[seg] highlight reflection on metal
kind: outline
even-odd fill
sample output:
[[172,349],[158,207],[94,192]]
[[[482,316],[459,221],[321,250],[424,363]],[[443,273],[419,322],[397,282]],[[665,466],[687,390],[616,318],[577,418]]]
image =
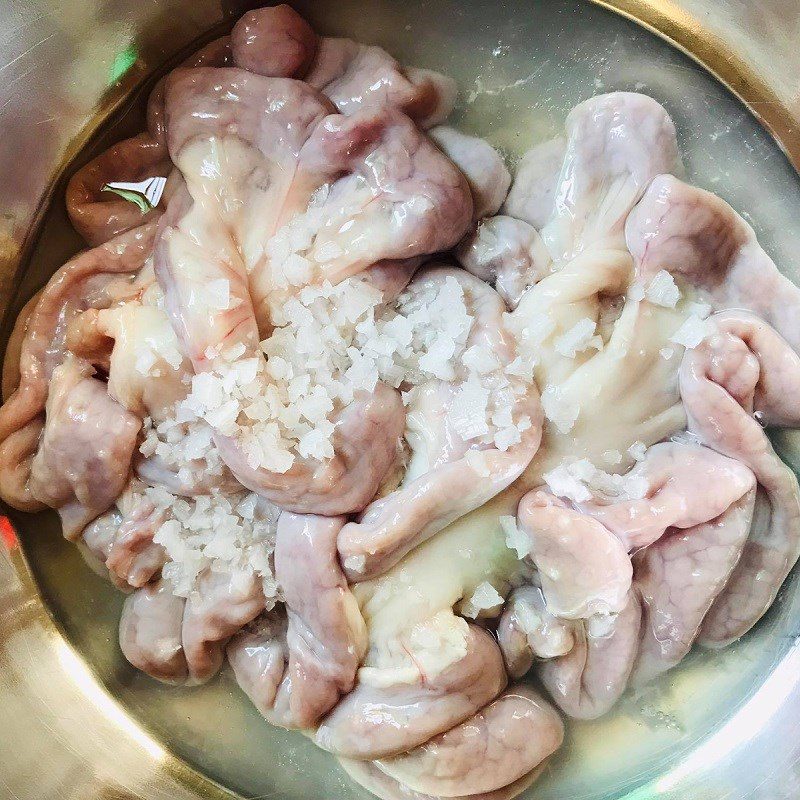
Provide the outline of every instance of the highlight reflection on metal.
[[137,60],[138,56],[137,50],[134,45],[130,45],[117,53],[113,60],[110,72],[110,84],[114,84],[121,80],[128,71],[133,67]]
[[7,517],[0,515],[0,539],[8,551],[9,551],[18,547],[18,540],[14,529],[10,521]]
[[773,717],[798,691],[800,680],[800,647],[796,644],[776,667],[764,683],[731,718],[682,762],[657,781],[655,787],[658,793],[664,793],[677,787],[684,780],[699,772],[715,768],[734,752],[757,736],[768,724]]
[[[726,28],[724,17],[735,16],[737,10],[729,8],[731,4],[702,0],[698,2],[653,2],[649,0],[590,0],[598,5],[617,12],[634,21],[673,44],[704,67],[735,93],[770,132],[796,168],[800,168],[800,131],[796,110],[791,108],[770,83],[768,75],[761,75],[747,59],[740,55],[724,35]],[[783,26],[800,21],[800,10],[773,0],[766,3],[743,4],[763,7],[760,12],[768,18],[771,6],[777,12],[781,6],[786,6],[782,13],[777,13],[775,23]],[[776,52],[761,53],[763,60],[771,66],[780,61]],[[793,52],[784,55],[796,67],[798,56]],[[776,43],[766,38],[761,47],[772,48]],[[736,31],[736,33],[755,36],[758,31]],[[695,15],[686,7],[696,6]],[[777,28],[766,33],[777,33]],[[795,95],[791,100],[798,101]]]
[[[468,97],[457,113],[457,124],[486,136],[514,157],[533,141],[553,134],[566,108],[595,91],[642,87],[664,101],[676,118],[694,177],[721,192],[736,206],[749,212],[759,235],[781,264],[800,265],[800,185],[770,141],[723,91],[659,41],[619,19],[624,15],[681,48],[729,86],[767,127],[795,165],[800,166],[800,114],[794,79],[800,70],[800,11],[784,0],[734,4],[713,0],[592,0],[597,7],[565,0],[431,0],[399,4],[389,0],[300,1],[297,5],[325,31],[384,43],[399,55],[455,73]],[[124,665],[114,639],[121,598],[82,564],[75,550],[61,541],[52,516],[9,514],[23,546],[4,516],[0,526],[0,796],[32,800],[181,800],[232,797],[206,774],[245,796],[338,800],[367,797],[339,774],[333,761],[301,737],[268,728],[226,678],[196,691],[159,688]],[[141,87],[147,76],[205,30],[257,2],[218,0],[97,0],[69,3],[0,0],[0,171],[0,313],[9,308],[0,336],[5,341],[13,312],[80,243],[66,225],[57,170],[81,152],[110,115],[121,114],[108,138],[122,138],[141,124]],[[557,759],[533,793],[537,800],[659,797],[686,800],[799,798],[800,651],[795,638],[800,600],[793,584],[755,634],[727,654],[694,656],[658,693],[628,699],[619,713],[596,724],[571,725],[571,749]],[[800,462],[800,439],[786,440],[790,457]],[[490,53],[501,40],[511,55],[494,60]]]
[[55,637],[52,642],[59,663],[65,672],[83,694],[84,698],[94,705],[98,711],[124,735],[139,745],[157,765],[166,759],[167,755],[166,751],[140,728],[102,688],[83,660],[79,657],[63,638]]
[[[19,551],[11,552],[0,546],[0,695],[2,722],[0,737],[0,797],[49,799],[152,798],[159,800],[186,800],[199,796],[189,787],[198,783],[190,772],[139,727],[132,717],[111,697],[49,619]],[[224,796],[204,791],[203,797]]]
[[166,177],[156,176],[137,182],[116,181],[105,184],[100,191],[115,191],[124,198],[137,203],[144,214],[148,210],[156,207],[160,202],[166,183]]

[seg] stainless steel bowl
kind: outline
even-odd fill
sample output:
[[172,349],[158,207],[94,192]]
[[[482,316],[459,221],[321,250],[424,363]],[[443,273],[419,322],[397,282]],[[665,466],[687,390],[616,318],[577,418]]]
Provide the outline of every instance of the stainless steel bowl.
[[[796,0],[608,0],[604,2],[463,0],[307,0],[296,5],[320,30],[379,43],[409,62],[440,69],[457,77],[463,91],[455,122],[498,145],[512,161],[529,145],[558,131],[569,107],[592,94],[613,89],[641,89],[663,102],[676,120],[691,179],[725,197],[750,220],[771,256],[797,281],[800,262],[800,96],[795,79],[800,67],[800,6]],[[122,597],[84,565],[77,551],[62,540],[53,514],[23,515],[7,510],[10,523],[0,520],[0,798],[107,800],[243,797],[366,799],[327,756],[300,735],[266,725],[226,675],[201,689],[166,689],[131,669],[116,648],[116,628]],[[18,308],[79,245],[63,210],[64,177],[89,153],[141,126],[143,102],[151,76],[212,27],[228,25],[246,6],[233,0],[89,0],[85,2],[0,0],[0,313],[5,312],[0,341],[5,341]],[[672,798],[683,800],[795,799],[800,797],[800,647],[800,595],[795,578],[786,585],[774,609],[745,640],[719,654],[695,653],[654,687],[625,699],[614,713],[595,723],[570,723],[567,745],[529,795],[545,799]],[[800,465],[800,435],[785,434],[775,443],[786,458]]]

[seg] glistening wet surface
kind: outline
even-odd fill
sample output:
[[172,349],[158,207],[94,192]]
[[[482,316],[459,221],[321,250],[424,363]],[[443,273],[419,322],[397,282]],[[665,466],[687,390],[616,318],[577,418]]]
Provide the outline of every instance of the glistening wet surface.
[[[661,101],[675,120],[689,180],[726,198],[754,227],[763,245],[781,268],[800,263],[800,183],[776,145],[736,100],[687,58],[632,23],[590,5],[567,2],[500,3],[433,0],[423,4],[350,0],[329,4],[307,1],[297,7],[319,31],[383,45],[401,60],[452,74],[459,82],[462,96],[452,124],[484,137],[504,152],[511,164],[530,146],[561,131],[564,117],[575,104],[596,93],[622,89],[642,91]],[[329,757],[300,734],[275,729],[264,722],[227,673],[200,689],[166,688],[132,669],[123,659],[115,639],[123,597],[85,565],[76,549],[61,539],[54,515],[23,516],[13,516],[44,598],[75,648],[137,721],[166,746],[204,774],[245,797],[316,798],[366,798],[370,795],[350,782]],[[527,796],[548,800],[650,797],[666,792],[701,759],[706,768],[747,736],[748,709],[770,699],[756,694],[774,667],[795,644],[798,603],[795,584],[785,586],[775,607],[745,640],[719,653],[696,652],[652,687],[626,696],[611,715],[592,723],[568,722],[567,744]],[[48,213],[17,300],[19,305],[81,244],[66,220],[61,192]],[[104,131],[96,149],[142,128],[143,96]],[[800,437],[784,435],[777,441],[783,455],[800,464]]]

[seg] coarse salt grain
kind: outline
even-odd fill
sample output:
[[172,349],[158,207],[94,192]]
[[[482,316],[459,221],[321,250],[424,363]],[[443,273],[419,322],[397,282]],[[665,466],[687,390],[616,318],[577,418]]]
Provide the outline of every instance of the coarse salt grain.
[[511,426],[500,430],[495,433],[493,437],[493,443],[497,449],[503,452],[507,451],[510,447],[521,442],[522,438],[521,429],[515,426]]
[[535,352],[555,330],[555,322],[549,315],[537,314],[529,318],[523,317],[513,313],[505,313],[503,317],[504,325],[515,338],[522,352],[527,355],[532,356]]
[[622,453],[618,450],[607,450],[602,453],[602,457],[605,462],[614,465],[622,463]]
[[651,280],[645,291],[646,298],[651,302],[657,305],[674,309],[681,297],[680,291],[675,282],[672,275],[665,270],[660,270]]
[[543,476],[546,483],[555,495],[579,503],[589,502],[596,493],[604,496],[629,500],[644,498],[649,488],[648,480],[634,471],[622,475],[606,472],[598,468],[589,459],[581,459],[573,462],[561,464]]
[[589,318],[582,318],[573,327],[554,340],[554,347],[557,352],[568,358],[575,358],[578,353],[593,348],[598,350],[602,349],[603,343],[601,337],[595,335],[596,322]]
[[700,301],[692,301],[686,305],[685,311],[688,315],[692,316],[692,315],[700,317],[701,319],[705,319],[709,317],[712,311],[712,306],[706,302]]
[[504,515],[499,517],[499,522],[501,529],[505,536],[505,542],[508,549],[513,550],[517,553],[519,559],[523,559],[530,555],[531,551],[531,543],[529,538],[521,531],[517,525],[515,517],[510,515]]
[[462,601],[461,606],[461,612],[464,616],[475,619],[484,612],[491,612],[488,614],[483,614],[483,616],[494,616],[500,609],[504,601],[503,596],[499,594],[495,588],[491,583],[484,581],[477,586],[469,599]]
[[709,322],[696,315],[690,315],[670,338],[671,341],[690,349],[697,347],[708,335],[713,332],[713,327]]
[[629,455],[636,461],[641,461],[645,459],[647,447],[643,442],[636,440],[628,449]]
[[559,497],[570,499],[577,503],[586,502],[591,499],[592,495],[589,490],[581,480],[575,477],[565,465],[559,465],[543,475],[544,480],[554,494]]
[[644,285],[640,282],[636,281],[629,286],[627,293],[627,298],[634,302],[639,302],[645,299],[646,294]]
[[545,417],[554,424],[560,433],[565,434],[570,432],[574,426],[580,412],[580,406],[577,401],[567,400],[561,387],[547,385],[542,393],[541,400]]
[[536,364],[536,357],[519,355],[505,367],[506,374],[517,377],[520,377],[528,381],[533,381],[534,371]]
[[487,433],[489,429],[487,422],[487,409],[490,393],[488,388],[484,388],[478,381],[473,380],[464,382],[456,393],[448,413],[448,417],[456,431],[463,440],[468,441]]
[[462,363],[470,370],[482,375],[492,372],[500,367],[500,363],[488,347],[481,345],[474,345],[465,351],[462,357]]
[[152,369],[157,362],[158,358],[155,352],[151,348],[147,348],[138,352],[135,362],[135,369],[141,374],[146,376],[151,374]]
[[226,310],[231,307],[230,284],[228,280],[223,278],[210,281],[203,287],[204,291],[206,304],[209,308],[219,310]]

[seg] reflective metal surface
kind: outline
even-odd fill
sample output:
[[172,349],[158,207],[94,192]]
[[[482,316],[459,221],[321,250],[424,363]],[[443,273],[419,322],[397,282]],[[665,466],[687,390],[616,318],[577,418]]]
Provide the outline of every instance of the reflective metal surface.
[[[780,147],[800,165],[800,94],[800,8],[795,0],[684,0],[680,3],[641,0],[505,2],[486,0],[339,0],[333,3],[310,0],[297,5],[320,30],[382,44],[403,59],[457,76],[463,92],[455,123],[488,138],[513,160],[531,144],[558,131],[568,108],[593,93],[623,88],[646,91],[664,103],[676,121],[691,180],[722,195],[750,220],[771,256],[797,281],[800,262],[800,181]],[[116,646],[116,625],[123,598],[84,565],[77,551],[61,539],[53,516],[8,513],[17,532],[0,522],[0,798],[102,800],[262,797],[332,800],[369,797],[303,736],[273,729],[250,707],[227,674],[200,689],[165,689],[128,667]],[[62,171],[78,156],[139,128],[147,77],[209,28],[239,15],[245,5],[225,0],[88,0],[84,2],[0,0],[0,313],[6,310],[0,341],[5,341],[14,312],[80,244],[65,220]],[[794,580],[785,587],[776,606],[749,637],[720,654],[696,653],[655,687],[625,699],[615,713],[595,723],[570,723],[567,746],[528,795],[549,800],[670,798],[676,800],[796,800],[800,795],[800,593]],[[732,88],[780,142],[776,143],[741,102],[676,48],[621,15],[631,17],[682,47]],[[800,437],[786,434],[776,444],[800,466]]]

